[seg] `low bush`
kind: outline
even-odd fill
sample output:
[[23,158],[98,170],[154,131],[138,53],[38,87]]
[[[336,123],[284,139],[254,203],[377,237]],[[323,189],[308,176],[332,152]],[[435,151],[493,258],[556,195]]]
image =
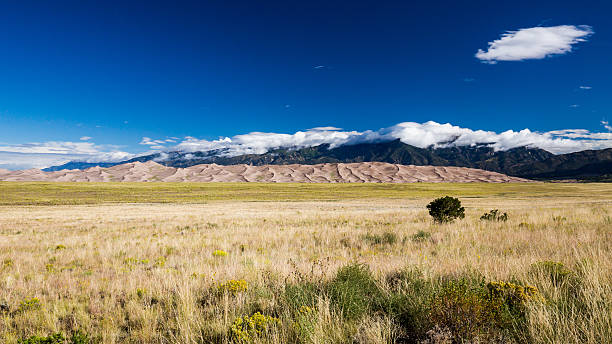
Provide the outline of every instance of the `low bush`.
[[558,306],[562,308],[569,304],[578,305],[583,303],[581,289],[583,288],[581,279],[579,274],[566,267],[563,263],[552,261],[543,261],[532,264],[529,270],[529,274],[536,280],[550,283],[555,289],[555,293],[546,293],[545,295],[548,299],[555,298]]
[[386,231],[388,232],[384,232],[382,235],[374,234],[367,234],[363,236],[363,239],[371,244],[376,245],[383,244],[392,245],[396,243],[397,241],[397,236],[394,232]]
[[498,209],[494,209],[487,213],[484,213],[480,218],[480,220],[489,221],[506,222],[508,219],[508,214],[504,212],[503,215]]
[[56,333],[45,337],[39,336],[32,336],[26,339],[20,340],[19,339],[18,344],[65,344],[66,339],[62,333]]
[[372,310],[381,307],[383,300],[383,295],[382,291],[367,265],[361,264],[352,264],[343,267],[338,271],[334,279],[328,284],[326,289],[332,304],[346,319],[357,319]]
[[63,333],[60,332],[52,334],[48,336],[32,336],[25,339],[18,340],[18,344],[88,344],[94,342],[84,331],[78,330],[73,332],[70,338],[66,338]]
[[298,311],[294,318],[293,325],[293,329],[295,333],[295,341],[301,343],[310,343],[314,334],[317,321],[317,316],[316,309],[308,306],[301,306]]
[[303,306],[313,307],[317,304],[317,299],[321,293],[321,288],[317,285],[311,282],[300,282],[302,283],[288,284],[286,285],[284,291],[283,299],[285,303],[290,309],[294,313],[298,311]]
[[465,209],[461,205],[460,200],[456,198],[448,196],[446,196],[434,200],[427,205],[427,209],[429,210],[429,213],[433,218],[435,222],[442,223],[451,222],[458,218],[462,220],[465,216]]
[[230,280],[224,283],[220,283],[217,287],[217,291],[222,294],[226,292],[232,295],[236,295],[240,293],[246,292],[248,289],[248,283],[244,280]]
[[37,298],[33,298],[29,299],[26,299],[21,302],[20,302],[19,306],[17,310],[19,312],[24,312],[32,310],[37,310],[41,308],[41,303],[39,299]]
[[212,255],[215,257],[225,257],[229,254],[228,253],[222,250],[217,250],[213,251]]
[[424,231],[420,230],[411,237],[413,242],[422,243],[430,239],[431,237],[431,233]]
[[9,268],[13,267],[14,263],[13,259],[7,258],[4,258],[0,267],[0,270],[11,269]]
[[261,314],[260,312],[257,312],[252,315],[236,318],[230,328],[230,337],[233,343],[251,343],[267,334],[275,327],[280,324],[280,320],[275,317]]
[[544,277],[549,278],[553,285],[558,286],[564,282],[567,282],[572,279],[576,277],[573,271],[566,267],[563,263],[552,261],[543,261],[532,264],[529,272],[533,275],[542,274]]
[[452,338],[452,343],[473,342],[520,342],[525,336],[527,303],[539,299],[539,295],[534,287],[505,282],[487,282],[480,274],[470,272],[457,276],[450,276],[439,279],[424,278],[418,271],[401,271],[386,278],[392,291],[387,297],[385,312],[403,329],[402,338],[403,342],[430,342],[435,337]]

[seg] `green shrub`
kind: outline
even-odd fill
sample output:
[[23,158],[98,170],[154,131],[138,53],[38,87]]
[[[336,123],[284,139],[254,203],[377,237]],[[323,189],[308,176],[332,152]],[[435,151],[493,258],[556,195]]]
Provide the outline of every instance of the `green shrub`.
[[26,299],[21,302],[18,308],[19,313],[20,312],[24,312],[32,310],[37,310],[41,308],[41,304],[39,299],[37,298],[32,298],[30,299]]
[[363,239],[371,244],[377,245],[378,244],[385,244],[392,245],[396,243],[397,241],[397,236],[394,232],[387,231],[381,235],[375,234],[367,234],[363,236]]
[[451,222],[458,218],[462,219],[465,217],[464,210],[459,199],[450,196],[446,196],[441,198],[436,199],[428,204],[427,208],[430,214],[436,222],[440,223]]
[[361,317],[368,312],[381,306],[383,301],[382,296],[382,291],[373,276],[368,266],[363,264],[353,264],[342,267],[337,273],[334,279],[328,284],[327,289],[331,302],[342,314],[347,319],[356,319]]
[[491,297],[483,277],[467,275],[445,281],[430,301],[429,310],[429,320],[432,325],[450,331],[457,342],[488,342],[495,341],[508,336],[508,332],[514,327],[510,314],[505,311],[503,300],[497,297]]
[[452,338],[452,343],[526,342],[526,303],[541,299],[536,288],[521,283],[495,282],[487,283],[481,274],[469,272],[456,276],[448,276],[440,278],[426,278],[417,270],[402,270],[388,276],[387,281],[391,291],[385,295],[384,312],[402,328],[401,342],[411,343],[424,342],[431,342],[432,338],[443,333],[446,339]]
[[[579,274],[566,267],[563,263],[552,261],[541,261],[531,265],[529,272],[530,275],[536,278],[536,280],[547,280],[560,292],[558,300],[560,307],[564,307],[563,304],[574,304],[583,303],[581,290],[582,288],[582,281]],[[555,295],[545,292],[545,296],[549,297]]]
[[37,336],[32,336],[26,339],[18,340],[18,344],[64,344],[66,339],[62,333],[56,333],[45,337]]
[[431,238],[431,233],[421,230],[420,231],[413,235],[412,236],[412,241],[419,243],[425,242]]
[[484,213],[480,218],[480,220],[491,221],[505,222],[509,219],[507,213],[500,213],[498,209],[494,209],[487,213]]
[[300,307],[300,308],[295,316],[293,324],[293,329],[295,333],[295,341],[301,343],[311,343],[315,331],[315,327],[317,322],[317,316],[316,309],[311,307],[305,306]]
[[0,265],[0,270],[4,270],[13,267],[14,263],[14,260],[9,258],[5,258],[2,262],[1,267]]
[[404,334],[400,342],[415,343],[424,338],[425,334],[431,327],[428,316],[429,301],[434,292],[434,286],[430,280],[425,279],[420,271],[416,270],[401,270],[387,276],[387,283],[392,291],[388,296],[385,305],[385,311],[402,329]]
[[525,317],[526,309],[525,307],[528,302],[538,301],[542,299],[542,297],[536,287],[529,285],[523,285],[516,283],[501,281],[492,281],[487,284],[491,299],[500,302],[504,305],[504,310],[507,311],[512,318],[513,322],[518,323],[525,323],[526,319]]
[[567,281],[573,277],[575,277],[574,273],[562,263],[553,261],[541,261],[531,265],[530,272],[532,274],[536,274],[540,273],[549,278],[553,284],[558,286],[565,281]]
[[92,341],[86,333],[80,330],[76,330],[78,331],[73,332],[69,340],[66,338],[63,333],[59,332],[45,337],[39,336],[31,336],[26,339],[22,339],[18,340],[18,344],[88,344],[92,342]]
[[80,330],[77,330],[72,334],[71,339],[71,344],[88,344],[92,342],[92,341],[86,333]]
[[317,299],[320,293],[320,288],[312,282],[300,282],[302,283],[290,284],[286,284],[283,297],[285,304],[287,304],[293,312],[297,312],[302,306],[314,307],[316,305]]
[[144,288],[137,288],[136,291],[136,296],[140,299],[144,298],[146,296],[147,292],[148,291]]
[[252,315],[236,318],[230,329],[230,337],[233,343],[250,343],[264,336],[272,330],[276,326],[280,324],[280,320],[278,318],[261,314],[260,312],[257,312]]
[[217,292],[222,294],[226,292],[234,296],[244,292],[248,291],[248,283],[244,280],[228,280],[227,282],[218,284],[217,287]]

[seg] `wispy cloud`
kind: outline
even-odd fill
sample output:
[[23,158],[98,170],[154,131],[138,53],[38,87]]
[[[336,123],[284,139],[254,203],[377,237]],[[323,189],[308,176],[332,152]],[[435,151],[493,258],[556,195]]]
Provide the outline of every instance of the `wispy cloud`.
[[590,86],[579,86],[580,89],[585,90],[589,90],[593,88]]
[[80,137],[80,140],[83,141],[88,141],[92,139],[92,137],[88,136],[84,136]]
[[316,65],[318,66],[314,66],[313,69],[323,69],[327,67],[324,65]]
[[572,51],[572,46],[577,43],[586,41],[587,37],[595,33],[590,26],[582,25],[578,26],[570,25],[562,25],[560,26],[526,28],[515,31],[508,31],[501,36],[501,38],[488,43],[489,47],[486,51],[479,49],[475,56],[482,61],[486,63],[494,64],[500,61],[519,61],[531,59],[542,59],[554,55],[565,54]]
[[604,127],[605,128],[609,131],[612,131],[612,127],[609,123],[608,121],[603,121],[602,119],[601,123]]
[[90,162],[107,161],[120,161],[131,158],[135,155],[120,150],[119,147],[112,145],[97,145],[91,142],[48,141],[50,142],[40,142],[20,144],[0,144],[0,168],[16,169],[29,168],[42,168],[50,166],[62,164],[73,160]]
[[140,143],[138,143],[142,145],[157,146],[162,145],[166,143],[167,142],[174,142],[174,140],[168,141],[165,140],[167,139],[161,139],[155,140],[148,137],[143,137]]
[[573,104],[568,107],[573,108],[577,108],[581,106],[578,104]]
[[140,145],[144,145],[149,146],[150,149],[159,150],[166,148],[166,145],[170,143],[175,143],[180,139],[175,137],[174,137],[163,139],[152,139],[148,137],[143,137],[141,140]]

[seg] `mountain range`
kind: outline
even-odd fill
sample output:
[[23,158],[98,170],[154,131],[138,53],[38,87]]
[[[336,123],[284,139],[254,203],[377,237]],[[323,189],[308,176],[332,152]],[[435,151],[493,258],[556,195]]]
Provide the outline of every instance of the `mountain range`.
[[174,151],[140,156],[126,161],[90,163],[84,162],[72,162],[48,168],[43,171],[57,171],[67,169],[84,169],[95,166],[108,167],[128,163],[153,161],[169,167],[182,168],[203,164],[234,165],[243,164],[256,166],[298,164],[310,165],[328,163],[382,162],[395,164],[425,166],[450,166],[474,168],[497,172],[517,177],[540,180],[571,179],[591,181],[612,181],[612,148],[601,150],[589,150],[572,153],[556,155],[545,150],[537,148],[520,147],[498,152],[487,143],[470,146],[455,146],[440,148],[421,148],[406,144],[398,140],[384,142],[347,145],[331,148],[328,144],[298,149],[285,148],[272,150],[262,154],[250,154],[234,156],[227,156],[227,152],[221,150],[202,152],[184,152]]

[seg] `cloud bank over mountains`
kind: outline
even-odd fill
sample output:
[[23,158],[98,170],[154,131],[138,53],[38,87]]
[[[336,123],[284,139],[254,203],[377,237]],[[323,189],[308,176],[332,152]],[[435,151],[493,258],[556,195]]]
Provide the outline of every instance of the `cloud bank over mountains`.
[[541,133],[525,129],[518,131],[510,130],[498,133],[492,131],[474,130],[457,126],[430,121],[424,123],[404,122],[387,128],[383,128],[376,131],[368,130],[362,132],[356,131],[346,131],[336,128],[321,127],[289,134],[267,133],[257,132],[209,141],[189,137],[170,149],[187,152],[221,150],[223,155],[232,156],[247,154],[261,154],[275,148],[288,147],[302,148],[324,144],[329,144],[332,148],[343,145],[350,144],[380,142],[398,139],[407,144],[422,148],[432,147],[461,146],[480,144],[489,144],[497,150],[504,150],[524,146],[541,148],[556,154],[566,153],[589,149],[599,149],[612,147],[612,133],[593,133],[584,129],[570,129],[553,131]]
[[423,148],[432,147],[460,146],[480,144],[488,144],[497,150],[504,150],[524,146],[541,148],[556,154],[566,153],[590,149],[612,148],[612,133],[607,122],[601,122],[607,132],[593,132],[583,129],[569,129],[544,132],[536,132],[526,129],[518,131],[508,130],[500,133],[459,127],[448,123],[444,124],[431,121],[425,123],[405,122],[377,130],[355,131],[348,131],[333,127],[319,127],[290,134],[255,132],[212,140],[198,139],[194,137],[153,139],[146,137],[142,138],[140,144],[147,147],[146,151],[136,154],[123,151],[113,145],[97,145],[91,142],[50,142],[9,145],[0,143],[0,168],[16,169],[31,168],[41,168],[65,163],[69,161],[102,162],[117,162],[141,155],[157,152],[182,151],[182,152],[211,151],[223,156],[233,156],[245,154],[261,154],[276,148],[300,148],[328,144],[332,147],[351,144],[380,142],[398,139],[407,144]]
[[116,145],[97,145],[91,142],[48,141],[47,142],[18,144],[4,144],[0,143],[0,168],[15,169],[42,168],[64,163],[70,161],[120,161],[131,158],[134,154],[121,151]]
[[519,61],[531,59],[542,59],[554,55],[561,55],[572,51],[572,46],[577,43],[586,41],[586,39],[594,33],[593,29],[589,26],[583,25],[578,26],[570,25],[562,25],[550,27],[538,27],[526,28],[515,31],[508,31],[501,36],[501,38],[488,43],[489,46],[486,52],[480,48],[475,55],[477,58],[486,63],[494,64],[500,61]]

